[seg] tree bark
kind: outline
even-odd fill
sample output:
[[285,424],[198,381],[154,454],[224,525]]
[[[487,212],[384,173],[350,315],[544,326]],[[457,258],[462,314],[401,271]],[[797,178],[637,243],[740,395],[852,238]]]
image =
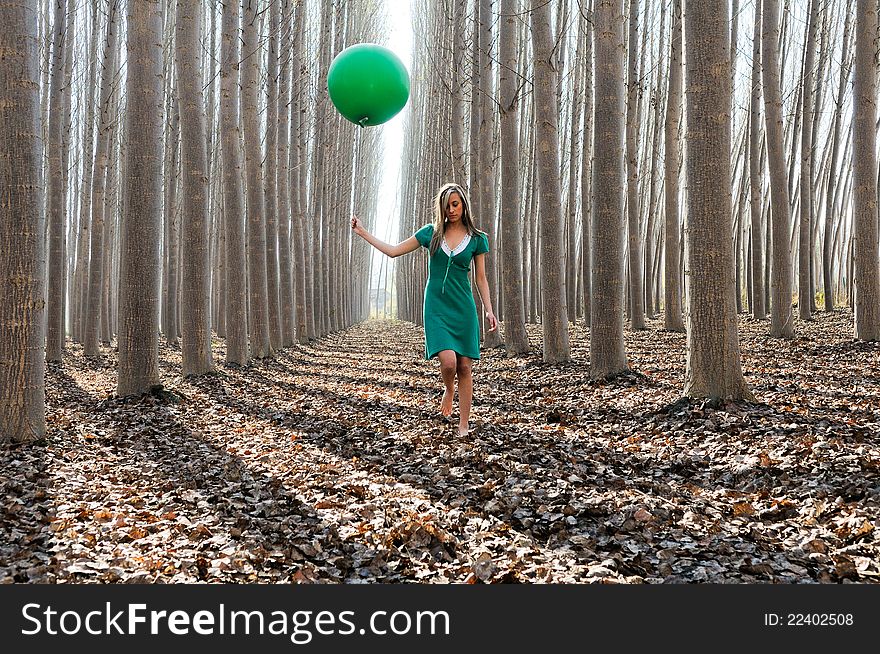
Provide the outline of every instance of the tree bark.
[[684,393],[688,396],[728,400],[754,399],[746,385],[742,374],[735,298],[736,288],[729,272],[734,268],[731,238],[732,212],[730,191],[731,111],[732,97],[728,35],[729,8],[725,2],[714,6],[707,3],[689,1],[685,15],[688,38],[686,60],[687,90],[687,170],[688,202],[687,223],[689,282],[688,296],[687,369]]
[[763,0],[762,31],[762,73],[768,157],[770,171],[772,242],[773,253],[771,275],[771,336],[789,339],[794,337],[791,306],[792,288],[790,233],[790,208],[787,176],[783,146],[783,126],[778,47],[779,35],[779,0]]
[[42,210],[43,192],[40,108],[39,50],[37,12],[33,2],[0,5],[0,50],[3,54],[0,65],[0,198],[0,319],[0,426],[0,442],[26,443],[42,438],[46,432],[45,399],[45,362],[44,345],[46,332],[45,269],[46,262],[45,217]]
[[761,15],[760,7],[756,5],[754,21],[750,101],[749,137],[749,159],[751,242],[751,307],[753,318],[761,320],[766,319],[766,307],[764,287],[765,280],[762,217],[762,202],[764,147],[761,132]]
[[561,200],[557,93],[557,77],[551,61],[554,45],[550,25],[550,5],[544,0],[532,0],[531,22],[534,54],[534,78],[536,109],[536,125],[538,176],[541,203],[540,242],[542,301],[543,358],[546,363],[557,363],[570,360],[570,351],[565,282],[562,205]]
[[267,66],[266,141],[264,172],[264,196],[266,240],[267,297],[269,325],[269,340],[271,349],[276,350],[282,347],[283,340],[279,294],[278,235],[278,186],[277,182],[278,166],[278,142],[279,50],[278,46],[280,19],[280,1],[272,1],[269,7],[269,46]]
[[643,258],[640,228],[638,194],[639,173],[638,166],[638,141],[639,117],[638,113],[639,93],[638,50],[637,44],[639,0],[629,0],[629,43],[626,115],[627,207],[628,221],[628,253],[629,295],[631,328],[636,330],[645,328],[645,318],[642,262]]
[[592,246],[592,272],[590,334],[590,373],[593,378],[606,378],[628,370],[624,344],[624,288],[623,247],[625,171],[624,166],[624,63],[625,57],[623,0],[596,0],[594,15],[595,52],[594,65],[595,92],[594,127]]
[[252,354],[256,359],[270,357],[273,351],[269,339],[269,313],[268,298],[266,221],[261,171],[261,131],[259,127],[258,101],[260,48],[257,25],[257,0],[243,0],[241,74],[243,126],[246,174],[247,180],[246,189],[249,297],[249,332]]
[[848,79],[851,69],[852,60],[850,55],[852,18],[852,12],[847,9],[844,31],[840,76],[832,132],[832,148],[826,192],[826,205],[824,221],[823,252],[823,275],[824,309],[829,312],[834,310],[834,292],[832,279],[833,259],[832,237],[833,227],[835,197],[842,185],[838,179],[839,171],[838,165],[843,107]]
[[305,223],[305,210],[307,199],[304,188],[305,176],[306,129],[303,118],[306,93],[304,79],[303,35],[305,20],[305,8],[301,2],[296,4],[293,30],[291,95],[292,99],[290,104],[291,126],[290,171],[291,204],[292,252],[299,260],[293,268],[293,280],[296,308],[295,314],[296,326],[296,342],[306,344],[315,333],[313,307],[310,301],[311,275],[313,263],[307,255],[311,250],[308,230]]
[[520,172],[519,167],[520,153],[517,116],[520,93],[519,81],[517,76],[518,38],[518,2],[514,0],[499,0],[500,19],[500,81],[499,85],[502,177],[505,181],[501,194],[501,214],[502,246],[501,261],[504,302],[504,337],[507,355],[514,356],[527,352],[529,347],[525,324],[523,285],[523,223],[520,211]]
[[47,200],[46,211],[48,223],[48,262],[47,327],[46,360],[50,362],[61,361],[64,349],[65,333],[63,304],[64,288],[63,266],[65,255],[65,239],[64,170],[66,163],[63,158],[62,133],[64,126],[64,115],[63,106],[65,89],[67,82],[64,77],[66,44],[70,35],[66,34],[67,10],[67,0],[56,0],[52,46],[52,66],[50,74],[50,103],[48,115],[48,138],[46,142],[48,161]]
[[220,79],[220,119],[221,151],[223,159],[223,177],[224,223],[226,251],[226,362],[231,365],[242,366],[249,362],[246,281],[246,256],[244,236],[244,214],[242,191],[242,167],[239,146],[239,82],[240,0],[231,0],[223,4]]
[[665,329],[677,332],[685,332],[682,314],[682,296],[680,282],[680,273],[681,263],[679,255],[680,226],[679,187],[681,162],[679,136],[679,128],[681,120],[682,92],[682,7],[681,0],[675,0],[670,53],[669,84],[664,130],[665,136],[665,194],[664,319]]
[[811,238],[813,219],[813,142],[813,112],[814,72],[817,24],[819,18],[818,0],[811,0],[808,17],[808,31],[805,46],[802,99],[800,174],[799,255],[798,274],[798,301],[799,317],[803,320],[811,320],[813,300],[811,292]]
[[117,393],[121,396],[149,393],[160,386],[158,359],[159,303],[158,293],[161,264],[159,245],[161,200],[161,163],[158,153],[162,151],[162,38],[161,6],[159,0],[139,0],[128,4],[128,85],[125,129],[126,159],[123,169],[123,213],[121,223],[119,317],[119,367]]
[[84,304],[84,355],[93,357],[100,355],[99,344],[100,316],[103,280],[105,274],[104,261],[105,242],[104,237],[106,182],[110,161],[111,135],[114,121],[112,96],[117,67],[116,63],[118,44],[118,0],[110,0],[108,8],[108,25],[102,59],[101,83],[99,94],[99,121],[92,186],[90,243],[91,255],[89,262],[87,294]]
[[278,168],[277,172],[278,200],[278,210],[279,286],[280,324],[282,337],[281,342],[282,347],[290,347],[295,341],[296,328],[295,315],[296,310],[291,259],[291,215],[289,158],[290,154],[291,74],[291,66],[293,42],[293,5],[291,0],[282,0],[280,28],[281,32],[281,54],[279,76],[278,113]]
[[177,0],[176,35],[176,67],[181,129],[181,174],[182,187],[181,256],[182,262],[181,301],[182,375],[201,375],[212,371],[210,309],[210,279],[206,121],[199,52],[202,15],[202,0]]
[[854,300],[854,337],[866,341],[880,340],[880,251],[879,253],[877,180],[878,170],[876,144],[878,90],[877,71],[878,17],[877,0],[857,0],[855,24],[855,46],[853,142],[853,252],[855,293]]

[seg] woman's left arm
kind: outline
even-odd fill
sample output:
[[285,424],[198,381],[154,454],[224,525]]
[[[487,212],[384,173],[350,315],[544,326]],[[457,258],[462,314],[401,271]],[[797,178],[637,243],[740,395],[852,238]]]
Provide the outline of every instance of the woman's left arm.
[[479,294],[486,312],[486,317],[489,322],[489,331],[494,331],[498,326],[496,317],[494,314],[491,301],[488,282],[485,269],[485,253],[474,256],[476,281]]

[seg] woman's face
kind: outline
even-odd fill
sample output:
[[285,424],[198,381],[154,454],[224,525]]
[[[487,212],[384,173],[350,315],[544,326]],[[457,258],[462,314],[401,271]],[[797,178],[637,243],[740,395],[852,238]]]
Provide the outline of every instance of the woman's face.
[[460,221],[462,217],[463,205],[460,195],[456,192],[452,192],[449,196],[446,209],[446,214],[447,218],[450,223],[455,223]]

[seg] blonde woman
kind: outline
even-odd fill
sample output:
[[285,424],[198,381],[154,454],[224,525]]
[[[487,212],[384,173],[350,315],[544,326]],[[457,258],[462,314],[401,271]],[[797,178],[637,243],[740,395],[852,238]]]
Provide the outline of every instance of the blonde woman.
[[445,388],[440,409],[444,417],[452,414],[456,378],[458,382],[459,416],[459,436],[468,435],[473,393],[472,362],[480,358],[478,317],[468,274],[473,261],[477,287],[484,306],[490,331],[497,329],[497,321],[492,308],[485,268],[485,257],[489,250],[487,234],[475,228],[466,193],[458,184],[443,185],[434,199],[434,223],[423,226],[412,236],[397,245],[387,244],[366,231],[356,216],[351,218],[351,226],[355,233],[387,256],[396,257],[426,246],[429,256],[429,275],[424,296],[425,358],[439,357],[442,380]]

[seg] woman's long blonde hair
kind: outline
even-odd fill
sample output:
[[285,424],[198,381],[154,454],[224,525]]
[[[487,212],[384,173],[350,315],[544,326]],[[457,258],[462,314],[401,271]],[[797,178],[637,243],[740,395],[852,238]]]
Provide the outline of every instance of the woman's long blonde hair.
[[446,226],[446,214],[451,193],[457,193],[461,199],[462,205],[462,223],[472,237],[480,232],[474,224],[467,195],[460,185],[453,183],[446,183],[439,190],[433,201],[434,210],[433,233],[429,248],[430,256],[434,255],[441,244]]

